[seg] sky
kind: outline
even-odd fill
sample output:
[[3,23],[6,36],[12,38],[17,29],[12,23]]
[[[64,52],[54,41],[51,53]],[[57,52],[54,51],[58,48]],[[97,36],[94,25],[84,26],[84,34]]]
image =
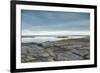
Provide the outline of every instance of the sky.
[[21,10],[21,19],[22,31],[22,35],[46,35],[50,34],[52,35],[59,34],[63,35],[64,34],[89,34],[90,28],[90,14],[88,13],[71,12],[62,12],[50,11],[46,11],[30,10]]

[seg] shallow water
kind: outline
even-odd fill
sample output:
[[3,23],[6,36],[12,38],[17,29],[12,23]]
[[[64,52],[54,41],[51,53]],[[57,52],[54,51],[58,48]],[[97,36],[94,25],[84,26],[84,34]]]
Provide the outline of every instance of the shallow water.
[[[61,38],[51,37],[32,37],[34,38],[30,37],[28,38],[22,38],[22,42],[32,42],[41,43],[47,41],[56,41],[64,39],[65,38]],[[67,39],[67,38],[66,37],[66,39]]]
[[22,38],[22,42],[25,43],[31,42],[40,43],[48,41],[56,41],[64,39],[70,39],[79,38],[83,38],[85,36],[68,36],[68,38],[63,38],[51,37],[28,37],[24,38],[26,37]]

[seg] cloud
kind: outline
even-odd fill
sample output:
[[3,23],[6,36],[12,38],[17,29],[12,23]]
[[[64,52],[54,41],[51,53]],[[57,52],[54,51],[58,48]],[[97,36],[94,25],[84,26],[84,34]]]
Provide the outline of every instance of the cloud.
[[59,12],[47,11],[43,11],[27,10],[22,10],[22,17],[21,15],[22,19],[22,32],[26,30],[33,32],[46,31],[87,31],[85,30],[89,31],[90,29],[90,17],[89,13],[85,13],[69,12]]

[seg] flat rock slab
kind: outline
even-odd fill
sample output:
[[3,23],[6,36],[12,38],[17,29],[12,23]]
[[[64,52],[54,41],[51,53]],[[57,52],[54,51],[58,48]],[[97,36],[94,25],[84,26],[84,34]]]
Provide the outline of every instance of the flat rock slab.
[[22,63],[31,62],[42,62],[57,61],[64,61],[79,60],[85,60],[90,59],[90,49],[89,40],[88,42],[86,38],[86,40],[81,40],[81,39],[77,41],[75,40],[71,40],[71,43],[70,41],[68,42],[63,41],[49,42],[45,42],[40,44],[32,43],[22,43],[21,52],[21,61]]

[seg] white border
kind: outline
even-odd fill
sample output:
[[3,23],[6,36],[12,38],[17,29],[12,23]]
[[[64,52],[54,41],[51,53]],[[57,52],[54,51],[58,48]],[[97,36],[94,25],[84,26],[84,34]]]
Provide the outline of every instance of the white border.
[[[81,65],[94,64],[94,9],[90,9],[78,8],[62,7],[58,7],[46,6],[42,6],[28,5],[16,5],[16,69],[28,68],[32,68],[47,67],[62,66],[68,66],[77,65]],[[21,9],[32,10],[40,10],[49,11],[47,10],[52,11],[57,11],[72,12],[79,12],[90,13],[90,41],[91,39],[90,44],[91,45],[90,48],[91,48],[90,51],[90,60],[73,61],[67,61],[53,62],[46,62],[32,63],[21,63],[21,36],[18,35],[21,35]]]

